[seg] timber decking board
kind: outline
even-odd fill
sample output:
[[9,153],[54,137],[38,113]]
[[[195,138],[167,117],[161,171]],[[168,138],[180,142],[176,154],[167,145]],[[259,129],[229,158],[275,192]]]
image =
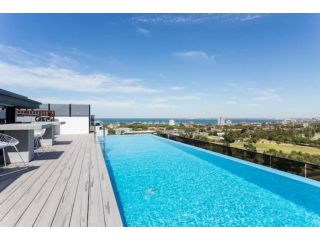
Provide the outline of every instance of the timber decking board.
[[7,176],[0,177],[0,226],[123,226],[113,191],[100,146],[96,142],[93,134],[82,134],[80,135],[67,135],[57,136],[57,141],[59,144],[53,146],[44,154],[40,158],[29,163],[30,168],[27,171]]
[[[59,161],[57,161],[50,165],[37,181],[35,178],[30,184],[32,184],[25,193],[21,197],[12,207],[6,215],[0,222],[0,226],[4,225],[5,226],[14,226],[19,220],[22,215],[28,210],[34,213],[42,206],[37,203],[37,199],[48,182],[54,177],[58,175],[57,172],[63,163],[62,159]],[[35,205],[36,203],[36,207],[31,207]]]

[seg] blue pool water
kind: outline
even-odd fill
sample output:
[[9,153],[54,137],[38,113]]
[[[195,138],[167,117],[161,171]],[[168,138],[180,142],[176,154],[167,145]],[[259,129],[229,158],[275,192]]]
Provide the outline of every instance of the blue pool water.
[[219,154],[214,153],[151,135],[134,135],[130,136],[107,136],[104,151],[105,158],[124,223],[128,226],[320,226],[320,186],[318,182],[306,179]]

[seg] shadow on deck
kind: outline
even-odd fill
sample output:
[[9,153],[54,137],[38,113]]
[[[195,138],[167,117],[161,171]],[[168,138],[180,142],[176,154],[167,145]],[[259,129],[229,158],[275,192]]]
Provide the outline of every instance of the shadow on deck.
[[0,176],[0,193],[11,184],[23,175],[25,175],[24,174],[39,168],[38,166],[32,166],[27,168],[23,167],[10,167],[3,169],[5,168],[0,167],[0,175],[7,174],[3,176]]

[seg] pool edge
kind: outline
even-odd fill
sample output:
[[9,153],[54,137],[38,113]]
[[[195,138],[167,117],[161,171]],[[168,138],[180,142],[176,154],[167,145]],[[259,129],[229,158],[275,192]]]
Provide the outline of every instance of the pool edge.
[[256,168],[285,177],[307,184],[320,188],[320,182],[312,179],[307,178],[290,173],[276,169],[269,167],[261,165],[247,161],[230,156],[219,153],[205,149],[194,146],[180,142],[176,141],[156,135],[152,134],[147,134],[147,135],[155,137],[164,140],[192,148],[204,152],[230,160],[242,164]]

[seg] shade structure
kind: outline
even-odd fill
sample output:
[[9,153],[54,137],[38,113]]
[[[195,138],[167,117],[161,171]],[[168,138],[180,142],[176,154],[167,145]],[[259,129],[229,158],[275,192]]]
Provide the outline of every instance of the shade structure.
[[32,109],[39,108],[39,107],[41,103],[37,101],[29,99],[28,97],[11,92],[7,91],[3,89],[0,89],[0,106],[5,107],[10,107],[23,108]]

